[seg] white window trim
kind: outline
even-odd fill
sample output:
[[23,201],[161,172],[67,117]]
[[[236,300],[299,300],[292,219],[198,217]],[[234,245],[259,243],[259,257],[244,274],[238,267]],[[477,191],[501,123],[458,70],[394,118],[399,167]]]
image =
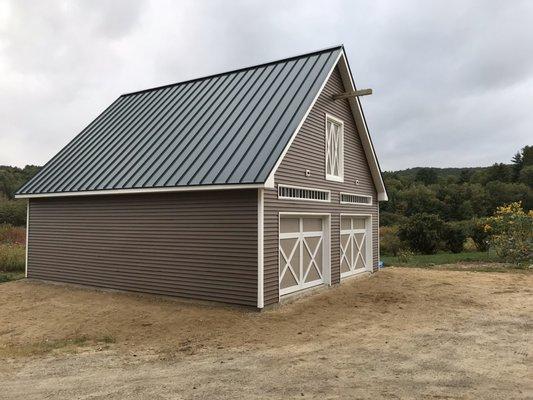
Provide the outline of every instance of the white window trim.
[[[340,192],[339,196],[339,200],[340,204],[357,205],[370,206],[373,204],[372,197],[373,196],[354,193],[344,192]],[[345,201],[342,200],[342,195],[347,195],[363,197],[371,199],[369,203],[360,203]]]
[[[306,201],[315,202],[330,203],[331,201],[331,192],[332,191],[323,189],[306,187],[296,186],[290,185],[278,184],[278,199],[283,200],[287,200]],[[328,197],[328,200],[314,199],[308,199],[296,197],[284,196],[280,196],[279,193],[279,188],[281,187],[295,189],[318,191],[322,192],[327,193]]]
[[[325,172],[325,179],[331,181],[344,182],[344,122],[330,114],[325,113]],[[327,173],[328,147],[327,140],[328,130],[328,120],[336,124],[340,125],[340,144],[339,167],[340,176],[332,175]]]

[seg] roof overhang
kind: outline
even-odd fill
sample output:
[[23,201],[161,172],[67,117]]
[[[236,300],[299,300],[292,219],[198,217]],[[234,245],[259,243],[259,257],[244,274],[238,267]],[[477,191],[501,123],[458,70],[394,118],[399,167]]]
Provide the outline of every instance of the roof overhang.
[[25,194],[15,195],[15,198],[23,199],[40,198],[85,196],[106,195],[117,195],[138,194],[161,193],[187,192],[198,191],[232,190],[256,189],[265,188],[265,184],[232,184],[230,185],[202,185],[178,187],[150,188],[118,189],[70,192],[64,192],[33,194]]

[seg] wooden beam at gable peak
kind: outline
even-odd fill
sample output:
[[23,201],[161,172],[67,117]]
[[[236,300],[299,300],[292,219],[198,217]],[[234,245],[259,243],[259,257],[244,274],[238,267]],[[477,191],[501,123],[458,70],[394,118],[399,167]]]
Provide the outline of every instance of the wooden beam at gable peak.
[[342,93],[331,96],[333,100],[338,100],[348,98],[370,95],[373,93],[372,89],[363,89],[359,90],[355,90]]

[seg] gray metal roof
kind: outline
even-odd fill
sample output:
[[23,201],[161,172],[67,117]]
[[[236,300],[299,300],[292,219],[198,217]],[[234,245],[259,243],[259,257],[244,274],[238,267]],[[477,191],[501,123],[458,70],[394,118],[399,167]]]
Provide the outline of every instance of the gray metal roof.
[[18,195],[144,188],[168,188],[201,185],[254,184],[264,183],[319,90],[342,50],[341,45],[333,48],[256,66],[175,84],[122,95],[65,147],[32,179],[19,190]]

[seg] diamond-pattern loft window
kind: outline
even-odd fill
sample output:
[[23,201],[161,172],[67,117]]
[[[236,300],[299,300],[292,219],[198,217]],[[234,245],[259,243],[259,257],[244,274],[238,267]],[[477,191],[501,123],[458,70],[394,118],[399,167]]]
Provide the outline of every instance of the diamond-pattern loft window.
[[343,154],[343,122],[329,115],[326,118],[326,179],[342,182],[343,180],[343,163],[344,159]]

